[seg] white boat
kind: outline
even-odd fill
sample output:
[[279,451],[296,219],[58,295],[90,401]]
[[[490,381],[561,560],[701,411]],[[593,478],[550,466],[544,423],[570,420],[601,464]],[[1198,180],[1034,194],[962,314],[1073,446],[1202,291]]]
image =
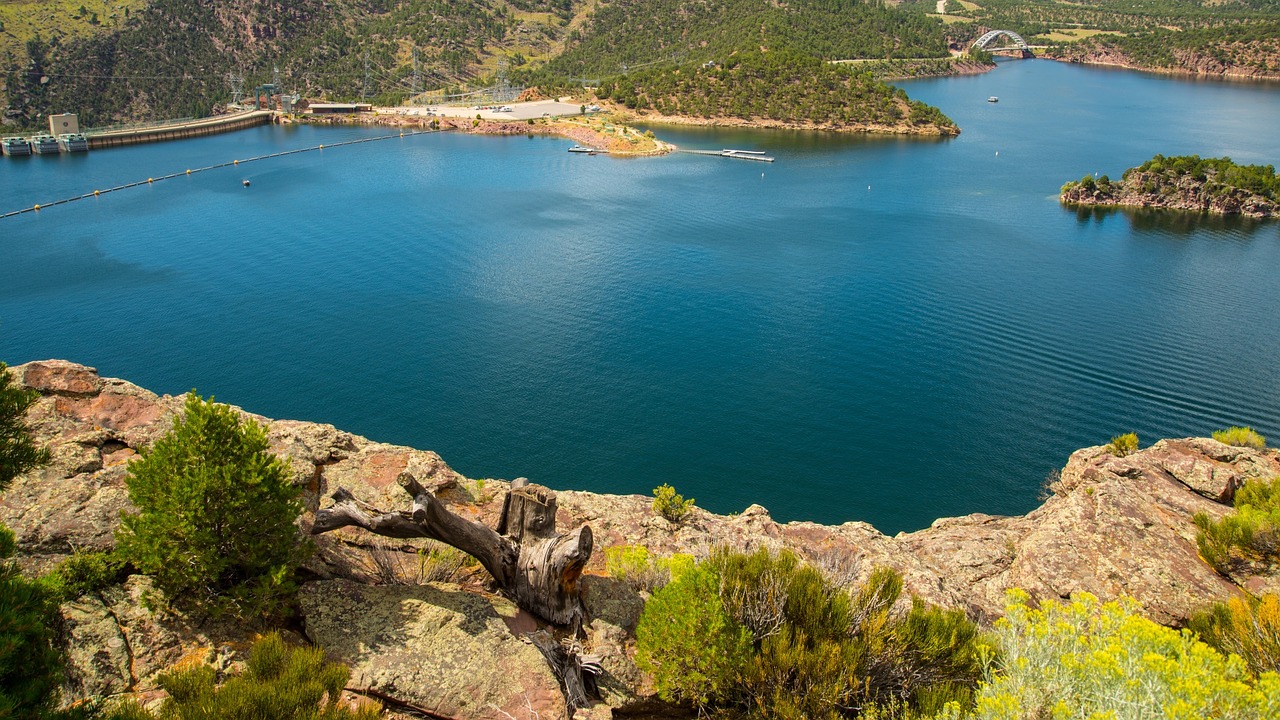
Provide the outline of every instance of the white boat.
[[990,103],[995,103],[999,102],[999,98],[996,96],[990,96],[987,101]]
[[27,156],[31,155],[31,147],[26,138],[20,137],[5,137],[0,142],[0,150],[6,156]]

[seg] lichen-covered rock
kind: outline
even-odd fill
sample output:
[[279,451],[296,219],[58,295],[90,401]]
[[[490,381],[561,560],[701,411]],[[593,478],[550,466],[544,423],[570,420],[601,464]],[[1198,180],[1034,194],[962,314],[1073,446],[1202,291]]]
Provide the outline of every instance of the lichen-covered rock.
[[368,586],[341,579],[312,582],[302,586],[299,596],[308,636],[333,656],[351,667],[353,685],[371,688],[439,714],[459,719],[556,718],[565,716],[565,701],[558,681],[537,648],[512,634],[503,615],[516,616],[516,609],[510,602],[473,593],[445,584],[414,586]]
[[156,689],[157,675],[183,660],[215,663],[223,671],[239,660],[247,646],[253,629],[229,622],[190,617],[173,609],[149,610],[146,597],[155,593],[151,580],[142,576],[131,576],[125,583],[64,603],[60,607],[62,642],[66,658],[66,676],[62,691],[62,704],[67,705],[91,697],[124,693],[145,693]]
[[[978,515],[941,519],[925,530],[889,538],[862,521],[829,526],[806,522],[778,523],[759,505],[730,518],[695,508],[678,524],[654,513],[651,497],[559,491],[558,527],[592,526],[597,548],[581,584],[589,617],[585,651],[603,656],[605,705],[632,711],[653,699],[632,659],[641,596],[604,575],[604,548],[642,544],[655,556],[685,553],[704,558],[717,545],[742,550],[791,548],[846,586],[862,582],[878,565],[896,568],[910,593],[990,620],[1003,612],[1005,590],[1022,586],[1038,598],[1055,598],[1086,589],[1105,599],[1131,594],[1157,622],[1180,625],[1199,607],[1245,588],[1257,592],[1280,587],[1280,580],[1269,569],[1231,580],[1214,573],[1196,554],[1193,514],[1226,515],[1235,490],[1248,479],[1280,476],[1280,452],[1227,446],[1211,439],[1166,440],[1121,458],[1098,446],[1074,452],[1043,506],[1022,517]],[[321,535],[308,570],[327,580],[309,584],[303,592],[309,634],[357,668],[352,680],[457,717],[528,717],[533,707],[545,718],[562,715],[565,701],[538,651],[518,638],[537,624],[505,601],[450,586],[368,587],[347,580],[368,580],[379,539],[355,528]],[[76,549],[109,549],[120,512],[130,510],[124,481],[130,461],[170,428],[183,403],[65,361],[40,361],[13,368],[19,382],[43,394],[27,416],[38,442],[51,449],[52,465],[17,479],[0,500],[0,522],[15,528],[23,570],[36,573]],[[494,527],[507,482],[466,480],[449,468],[435,453],[376,443],[328,425],[253,417],[266,426],[271,450],[290,459],[294,480],[305,496],[300,532],[308,531],[313,514],[333,488],[344,485],[360,500],[387,510],[408,508],[409,498],[394,481],[400,471],[411,471],[456,513]],[[195,623],[174,612],[150,613],[140,601],[148,582],[134,577],[127,584],[62,606],[70,664],[67,698],[147,688],[155,673],[184,657],[229,657],[220,647],[238,648],[236,630]]]
[[1086,448],[1073,453],[1046,503],[1026,516],[1015,518],[992,518],[985,516],[942,520],[927,529],[901,537],[904,545],[934,569],[941,583],[958,595],[967,593],[976,609],[989,619],[1002,613],[1004,590],[1018,586],[1038,598],[1064,598],[1077,591],[1088,591],[1106,600],[1125,594],[1137,599],[1151,618],[1166,625],[1183,625],[1195,610],[1239,591],[1234,583],[1216,573],[1197,554],[1193,516],[1201,512],[1220,518],[1230,510],[1215,498],[1227,498],[1247,479],[1280,476],[1280,453],[1227,446],[1210,439],[1163,440],[1150,448],[1118,458],[1102,447]]

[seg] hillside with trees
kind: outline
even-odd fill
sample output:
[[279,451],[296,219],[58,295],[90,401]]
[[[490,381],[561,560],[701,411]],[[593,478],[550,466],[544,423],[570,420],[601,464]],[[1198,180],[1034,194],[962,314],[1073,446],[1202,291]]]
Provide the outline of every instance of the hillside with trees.
[[[1017,31],[1032,44],[1048,46],[1047,56],[1075,62],[1093,62],[1198,74],[1252,77],[1280,77],[1280,3],[1276,0],[1144,0],[1136,3],[1123,0],[1088,0],[1078,3],[1065,3],[1054,0],[983,0],[962,3],[951,0],[947,7],[948,30],[970,41],[988,27]],[[928,15],[937,4],[923,0],[908,0],[902,7]]]
[[0,35],[9,39],[0,51],[3,68],[0,96],[6,123],[32,127],[38,115],[66,111],[79,111],[83,124],[98,125],[118,121],[207,115],[232,97],[231,75],[241,75],[245,89],[279,78],[284,91],[337,100],[399,101],[414,91],[414,56],[416,50],[420,89],[446,89],[492,82],[500,60],[513,67],[551,53],[561,44],[567,22],[582,4],[576,0],[265,0],[153,0],[82,32],[64,32],[61,22],[42,28],[9,20]]
[[564,93],[640,71],[726,62],[738,52],[783,53],[823,60],[859,60],[877,78],[973,72],[981,67],[952,63],[948,50],[963,50],[988,27],[1014,30],[1060,59],[1223,75],[1280,78],[1280,0],[1089,0],[1071,4],[1048,0],[950,0],[941,16],[934,0],[797,0],[782,3],[759,0],[500,0],[140,0],[17,0],[0,4],[0,123],[15,128],[37,128],[45,114],[78,111],[84,125],[210,115],[231,101],[235,84],[247,90],[278,78],[283,90],[310,98],[395,104],[422,90],[443,94],[476,89],[505,81]]
[[936,108],[909,99],[905,92],[872,79],[870,74],[794,52],[743,52],[730,56],[724,63],[641,70],[600,84],[597,95],[639,112],[654,111],[660,115],[693,118],[730,118],[758,125],[806,127],[859,131],[873,128],[907,133],[953,135],[959,128]]
[[590,78],[605,77],[649,64],[694,63],[724,60],[729,54],[744,51],[789,51],[826,59],[947,57],[947,43],[943,24],[921,14],[898,11],[881,3],[856,0],[802,0],[783,4],[760,0],[618,0],[600,4],[582,29],[570,32],[565,51],[548,64],[547,69],[554,73]]

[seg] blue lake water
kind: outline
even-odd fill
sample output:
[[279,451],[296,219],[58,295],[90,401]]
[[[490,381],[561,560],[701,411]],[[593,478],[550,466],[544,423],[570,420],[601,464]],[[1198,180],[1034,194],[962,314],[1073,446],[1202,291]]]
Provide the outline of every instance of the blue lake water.
[[[306,153],[185,177],[0,221],[0,360],[69,358],[160,392],[200,391],[266,416],[327,422],[377,440],[432,449],[469,477],[529,478],[556,488],[644,494],[665,482],[718,513],[762,503],[779,519],[865,520],[888,532],[924,527],[937,517],[973,512],[1020,513],[1035,507],[1040,483],[1075,449],[1135,430],[1145,443],[1244,423],[1280,440],[1280,223],[1209,220],[1183,215],[1079,214],[1057,204],[1058,186],[1087,173],[1118,173],[1157,154],[1226,155],[1247,163],[1280,163],[1280,87],[1195,81],[1021,60],[980,76],[903,83],[912,96],[943,108],[965,131],[948,141],[849,138],[822,134],[655,128],[659,136],[689,148],[742,147],[770,151],[774,165],[686,155],[632,160],[571,155],[566,140],[432,134]],[[0,212],[167,173],[293,148],[388,134],[377,128],[267,127],[209,138],[52,158],[0,159]]]

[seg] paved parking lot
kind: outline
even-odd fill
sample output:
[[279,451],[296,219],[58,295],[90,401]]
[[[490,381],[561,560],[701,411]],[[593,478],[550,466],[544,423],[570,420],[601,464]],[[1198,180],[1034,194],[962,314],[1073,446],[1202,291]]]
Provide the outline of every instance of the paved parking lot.
[[449,117],[474,117],[478,114],[484,120],[524,120],[546,116],[554,117],[564,115],[579,115],[582,105],[551,100],[544,100],[520,103],[513,101],[496,107],[511,107],[510,113],[494,110],[478,110],[473,106],[452,106],[448,105],[418,106],[405,106],[389,109],[398,114],[413,116],[426,116],[430,114]]

